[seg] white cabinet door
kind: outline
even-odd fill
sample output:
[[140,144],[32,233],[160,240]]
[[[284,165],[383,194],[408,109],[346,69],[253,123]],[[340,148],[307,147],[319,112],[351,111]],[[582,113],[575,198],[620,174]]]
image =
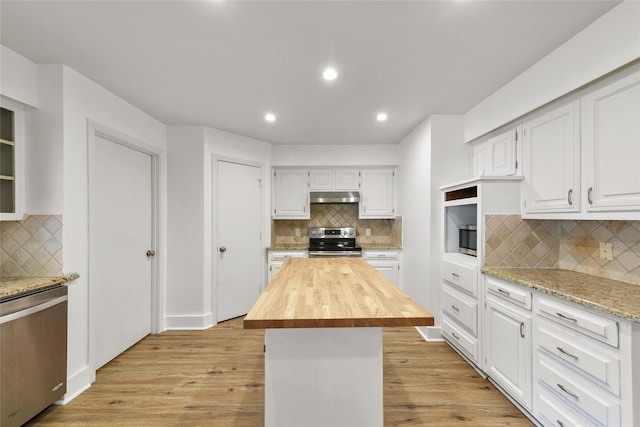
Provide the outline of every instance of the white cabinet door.
[[273,171],[273,185],[272,196],[273,204],[272,217],[275,219],[310,219],[310,214],[308,192],[308,171],[296,169],[278,169]]
[[360,169],[355,169],[350,168],[348,169],[335,169],[335,190],[346,191],[356,191],[360,189]]
[[512,129],[478,144],[474,148],[474,176],[478,177],[487,176],[505,176],[516,175],[518,171],[517,152],[518,129]]
[[640,71],[585,96],[582,100],[582,118],[585,184],[587,200],[587,211],[612,211],[640,210]]
[[580,158],[579,103],[577,101],[548,112],[523,124],[524,144],[524,195],[525,202],[524,213],[580,212]]
[[389,168],[383,169],[363,169],[361,172],[361,197],[359,218],[395,218],[395,169]]
[[531,317],[530,313],[512,307],[498,300],[488,296],[486,300],[484,348],[485,354],[485,371],[515,399],[526,408],[530,410],[532,398],[531,373],[531,362],[532,358],[531,343]]
[[399,282],[399,264],[395,263],[388,263],[386,264],[378,262],[379,263],[373,262],[369,262],[373,267],[390,281],[399,287],[400,283]]
[[12,220],[17,221],[23,219],[23,202],[24,188],[23,183],[24,169],[23,164],[24,114],[21,108],[9,100],[3,100],[0,116],[0,220]]
[[315,191],[318,190],[334,190],[334,169],[314,169],[309,171],[309,190]]

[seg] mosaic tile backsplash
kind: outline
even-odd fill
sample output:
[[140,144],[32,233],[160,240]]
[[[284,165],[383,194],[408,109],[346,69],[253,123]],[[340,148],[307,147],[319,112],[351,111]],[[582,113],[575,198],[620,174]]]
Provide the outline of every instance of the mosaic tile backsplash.
[[50,215],[33,215],[24,217],[23,221],[6,221],[0,222],[0,276],[45,276],[62,274],[62,216]]
[[[308,243],[308,232],[310,227],[356,227],[357,241],[361,244],[374,244],[387,245],[395,247],[401,247],[402,241],[402,220],[399,216],[395,219],[358,219],[358,204],[311,204],[310,220],[272,220],[272,246],[295,244],[303,245]],[[366,228],[371,230],[371,236],[366,236]],[[300,229],[300,236],[295,236],[295,229]]]
[[[485,267],[519,267],[560,268],[640,285],[640,221],[618,221],[524,220],[518,215],[486,215],[485,220]],[[613,261],[601,260],[599,254],[599,242],[607,242],[613,244]]]

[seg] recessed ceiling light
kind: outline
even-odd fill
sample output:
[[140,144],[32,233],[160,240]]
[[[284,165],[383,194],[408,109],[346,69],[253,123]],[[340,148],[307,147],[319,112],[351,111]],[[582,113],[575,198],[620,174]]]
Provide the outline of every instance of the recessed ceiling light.
[[328,81],[332,81],[332,80],[336,79],[338,74],[335,68],[331,67],[327,67],[323,72],[323,78]]
[[382,112],[377,114],[376,119],[380,122],[386,121],[388,117],[386,113]]
[[272,113],[267,113],[265,116],[265,120],[268,122],[274,122],[276,120],[276,116]]

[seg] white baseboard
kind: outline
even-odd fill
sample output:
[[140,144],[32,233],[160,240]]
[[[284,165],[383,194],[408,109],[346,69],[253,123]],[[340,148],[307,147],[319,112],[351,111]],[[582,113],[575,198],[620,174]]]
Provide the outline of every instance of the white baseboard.
[[86,367],[72,376],[67,378],[67,391],[61,400],[54,402],[57,405],[65,405],[81,394],[91,386],[93,379],[93,373],[88,365]]
[[165,316],[165,325],[167,330],[202,330],[210,328],[215,324],[212,313],[201,315]]
[[441,333],[441,329],[439,326],[427,327],[414,327],[418,331],[425,341],[430,342],[439,342],[443,341]]

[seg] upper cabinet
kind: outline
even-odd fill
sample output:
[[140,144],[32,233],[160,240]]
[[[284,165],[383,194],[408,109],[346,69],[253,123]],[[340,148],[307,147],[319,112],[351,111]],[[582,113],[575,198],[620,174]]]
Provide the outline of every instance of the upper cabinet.
[[23,212],[23,159],[22,161],[24,118],[23,111],[8,101],[3,99],[0,108],[0,220],[21,220]]
[[329,168],[321,168],[317,169],[311,169],[309,172],[309,191],[358,191],[360,188],[360,170],[355,168],[339,168],[335,169]]
[[272,197],[272,217],[275,219],[309,219],[310,215],[308,190],[309,186],[309,171],[306,169],[273,169]]
[[640,210],[640,71],[591,93],[582,99],[582,144],[584,152],[584,180],[587,198],[586,210],[590,212]]
[[578,212],[580,208],[580,153],[579,102],[574,102],[548,112],[523,124],[524,172],[524,215],[539,212]]
[[523,196],[524,200],[523,213],[524,218],[640,220],[640,111],[640,71],[632,71],[628,71],[611,79],[600,82],[581,95],[573,96],[578,100],[536,116],[523,124],[524,172]]
[[521,175],[521,143],[520,141],[521,129],[517,127],[490,138],[487,140],[474,145],[474,177],[479,178],[485,176],[506,176]]
[[361,197],[359,213],[359,218],[395,218],[395,206],[396,202],[395,187],[395,182],[396,168],[377,168],[375,169],[361,169]]

